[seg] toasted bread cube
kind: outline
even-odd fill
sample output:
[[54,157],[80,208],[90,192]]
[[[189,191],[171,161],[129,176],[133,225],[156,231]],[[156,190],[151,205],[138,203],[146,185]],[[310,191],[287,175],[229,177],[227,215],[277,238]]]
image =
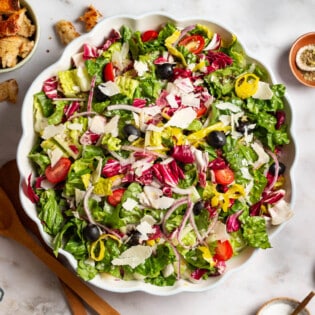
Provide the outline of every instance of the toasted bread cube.
[[74,25],[69,21],[63,20],[61,20],[57,22],[55,26],[58,35],[59,35],[61,42],[65,45],[66,45],[72,41],[75,38],[80,36],[80,33],[77,32]]
[[15,12],[16,11],[20,9],[19,0],[1,0],[0,3],[0,14],[10,14]]
[[89,31],[94,28],[94,27],[97,23],[100,17],[101,19],[102,15],[102,14],[91,5],[90,5],[83,15],[79,17],[79,21],[84,22],[85,24],[86,31]]
[[11,79],[0,83],[0,102],[3,101],[7,101],[12,103],[16,103],[18,94],[18,85],[15,79]]

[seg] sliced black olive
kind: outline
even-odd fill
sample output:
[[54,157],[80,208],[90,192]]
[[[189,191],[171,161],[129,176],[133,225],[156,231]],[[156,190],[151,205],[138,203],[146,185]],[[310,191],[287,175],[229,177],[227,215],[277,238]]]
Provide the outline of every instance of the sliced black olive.
[[140,243],[140,239],[141,233],[139,231],[135,230],[133,230],[130,235],[129,239],[127,240],[127,244],[130,246],[134,246],[139,244]]
[[171,79],[173,76],[174,75],[173,66],[171,63],[165,63],[161,64],[158,64],[156,69],[156,73],[157,77],[163,80],[164,79]]
[[93,242],[97,240],[99,238],[100,234],[99,228],[94,224],[88,224],[83,230],[83,234],[84,238],[88,240],[89,241]]
[[224,133],[225,132],[219,131],[213,131],[208,135],[207,140],[208,143],[215,148],[220,148],[224,146],[226,142],[226,137]]
[[238,124],[235,129],[237,129],[235,130],[243,134],[244,134],[247,128],[247,132],[248,134],[253,132],[253,129],[247,127],[252,123],[248,121],[238,121]]
[[128,136],[133,136],[133,141],[140,137],[141,137],[142,134],[140,130],[133,125],[131,124],[126,124],[123,128],[124,133],[128,139],[130,137]]
[[193,211],[194,215],[199,215],[204,207],[204,204],[202,200],[199,200],[199,201],[195,203],[193,207]]
[[96,86],[94,92],[94,98],[96,102],[103,102],[109,99],[107,95],[104,94],[101,90],[100,86]]
[[[282,162],[279,162],[279,166],[278,175],[280,175],[284,174],[286,167]],[[274,163],[270,165],[269,169],[269,173],[272,173],[270,174],[275,175],[275,169],[276,171],[275,163]]]

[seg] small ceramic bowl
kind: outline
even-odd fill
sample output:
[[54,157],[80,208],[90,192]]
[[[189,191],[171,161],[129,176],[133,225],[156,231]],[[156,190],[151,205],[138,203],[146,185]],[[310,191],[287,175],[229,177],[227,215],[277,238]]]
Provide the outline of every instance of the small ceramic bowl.
[[[313,44],[315,45],[315,32],[310,32],[308,33],[303,35],[298,38],[293,44],[290,50],[289,57],[289,63],[291,70],[293,74],[299,82],[309,87],[315,87],[315,79],[311,81],[312,80],[307,80],[303,75],[303,71],[301,71],[298,67],[296,63],[296,56],[300,48],[301,48],[308,45]],[[315,73],[314,76],[315,78]]]
[[24,65],[31,59],[33,55],[36,50],[39,40],[40,34],[40,29],[37,17],[34,11],[31,6],[28,2],[24,0],[20,0],[20,7],[22,8],[26,8],[26,14],[27,16],[35,27],[35,31],[31,38],[29,38],[29,39],[34,41],[34,45],[31,51],[26,57],[22,59],[13,67],[2,68],[0,62],[0,74],[3,73],[10,72],[15,70],[18,69]]
[[[290,315],[300,303],[299,301],[289,298],[285,297],[281,297],[279,298],[275,298],[265,303],[258,311],[256,315]],[[311,315],[309,311],[305,308],[300,312],[299,311],[299,315]]]

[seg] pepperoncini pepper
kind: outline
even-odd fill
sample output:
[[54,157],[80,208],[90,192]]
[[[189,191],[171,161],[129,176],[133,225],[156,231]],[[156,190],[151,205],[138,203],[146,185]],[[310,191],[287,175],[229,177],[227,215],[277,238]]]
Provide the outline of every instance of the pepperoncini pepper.
[[236,82],[235,83],[235,91],[237,96],[243,99],[247,98],[254,95],[257,91],[258,89],[259,77],[251,73],[246,73],[237,78]]
[[107,238],[111,238],[119,242],[120,243],[121,242],[119,238],[114,235],[110,234],[102,234],[98,239],[91,244],[90,251],[90,257],[95,261],[100,261],[105,257],[105,253],[106,249],[104,242]]

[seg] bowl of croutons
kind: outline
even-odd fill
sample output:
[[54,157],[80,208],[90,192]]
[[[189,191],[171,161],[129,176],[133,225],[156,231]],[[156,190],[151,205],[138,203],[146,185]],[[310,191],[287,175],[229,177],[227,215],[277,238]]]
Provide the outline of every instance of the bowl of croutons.
[[0,3],[0,73],[16,70],[28,62],[35,52],[39,39],[40,34],[38,21],[35,13],[31,6],[25,0],[1,0]]

